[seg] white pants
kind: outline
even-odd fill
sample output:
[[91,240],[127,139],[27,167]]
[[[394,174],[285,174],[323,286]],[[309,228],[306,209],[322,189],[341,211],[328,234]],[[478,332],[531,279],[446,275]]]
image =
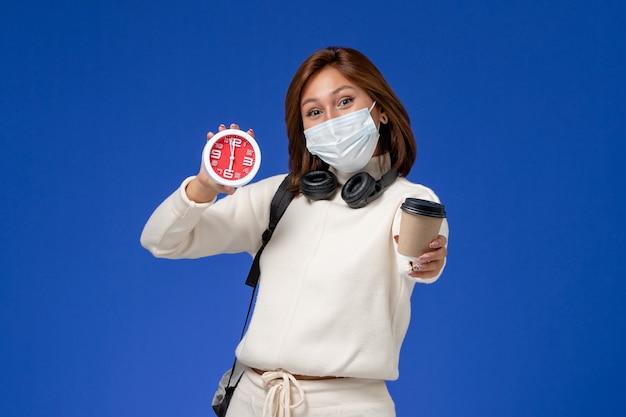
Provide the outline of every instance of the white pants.
[[227,415],[229,417],[395,417],[395,407],[384,381],[378,380],[351,378],[343,378],[316,380],[296,380],[287,372],[268,372],[262,376],[247,368],[239,383],[230,404]]

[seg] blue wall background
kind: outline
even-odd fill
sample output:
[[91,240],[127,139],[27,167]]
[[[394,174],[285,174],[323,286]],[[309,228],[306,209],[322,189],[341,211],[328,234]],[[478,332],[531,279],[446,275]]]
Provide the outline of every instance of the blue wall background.
[[409,110],[419,146],[419,158],[409,178],[434,188],[447,206],[451,228],[449,263],[444,276],[434,285],[416,287],[412,323],[403,348],[400,380],[389,384],[400,416],[549,416],[626,415],[624,274],[625,214],[619,203],[625,191],[626,87],[626,3],[618,1],[327,1],[308,1],[89,1],[15,2],[4,6],[0,19],[0,176],[0,415],[7,417],[54,416],[207,416],[217,378],[229,366],[245,314],[249,291],[242,283],[250,263],[248,255],[231,255],[192,261],[157,260],[139,246],[139,234],[150,212],[188,175],[196,173],[206,132],[221,123],[237,122],[244,128],[254,127],[264,154],[259,178],[286,171],[287,157],[282,105],[287,86],[299,63],[313,51],[331,44],[360,48],[381,69]]

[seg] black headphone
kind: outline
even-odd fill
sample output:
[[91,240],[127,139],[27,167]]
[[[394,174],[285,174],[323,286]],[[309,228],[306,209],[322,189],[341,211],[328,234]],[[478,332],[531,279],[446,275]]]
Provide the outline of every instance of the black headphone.
[[[362,208],[379,197],[387,187],[393,183],[398,176],[397,170],[391,170],[382,176],[380,180],[376,181],[373,177],[366,172],[360,172],[350,178],[344,185],[341,192],[342,199],[352,208]],[[337,191],[338,185],[338,181],[335,175],[331,172],[324,170],[315,170],[307,173],[303,175],[300,181],[300,190],[304,196],[312,200],[324,200],[331,199]]]

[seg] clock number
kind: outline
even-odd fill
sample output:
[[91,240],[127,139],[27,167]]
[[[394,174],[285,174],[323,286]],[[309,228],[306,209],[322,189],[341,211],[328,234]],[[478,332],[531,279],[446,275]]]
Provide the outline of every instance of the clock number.
[[213,159],[220,159],[221,157],[221,151],[218,149],[212,149],[210,153],[210,157]]
[[250,167],[253,166],[254,162],[254,159],[248,156],[245,156],[243,159],[242,165]]
[[235,137],[234,137],[230,139],[231,143],[234,147],[241,147],[242,143],[242,142],[241,138]]
[[230,169],[225,169],[223,172],[223,177],[228,179],[232,179],[234,175],[234,171]]

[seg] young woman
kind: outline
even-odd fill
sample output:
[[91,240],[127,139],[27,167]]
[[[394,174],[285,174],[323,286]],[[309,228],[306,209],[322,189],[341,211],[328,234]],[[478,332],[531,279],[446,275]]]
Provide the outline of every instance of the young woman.
[[[230,404],[228,415],[237,417],[256,416],[395,416],[395,410],[384,381],[397,379],[400,349],[410,320],[410,298],[415,282],[431,283],[439,277],[445,264],[448,227],[444,219],[439,237],[430,244],[431,250],[412,263],[396,253],[401,205],[407,196],[438,202],[437,196],[426,186],[411,183],[405,178],[415,161],[416,147],[407,112],[377,68],[363,54],[353,49],[332,47],[315,52],[300,66],[289,87],[284,104],[290,157],[291,191],[296,195],[279,223],[261,259],[261,276],[255,309],[248,330],[236,350],[237,359],[247,367]],[[143,230],[141,244],[156,256],[168,258],[196,258],[222,253],[248,252],[253,255],[261,245],[261,235],[267,226],[271,200],[285,174],[273,177],[236,189],[215,184],[201,167],[199,174],[189,178],[155,210]],[[377,181],[374,192],[361,195],[363,181]],[[331,191],[318,189],[320,184],[329,185]],[[230,194],[216,202],[218,193]]]

